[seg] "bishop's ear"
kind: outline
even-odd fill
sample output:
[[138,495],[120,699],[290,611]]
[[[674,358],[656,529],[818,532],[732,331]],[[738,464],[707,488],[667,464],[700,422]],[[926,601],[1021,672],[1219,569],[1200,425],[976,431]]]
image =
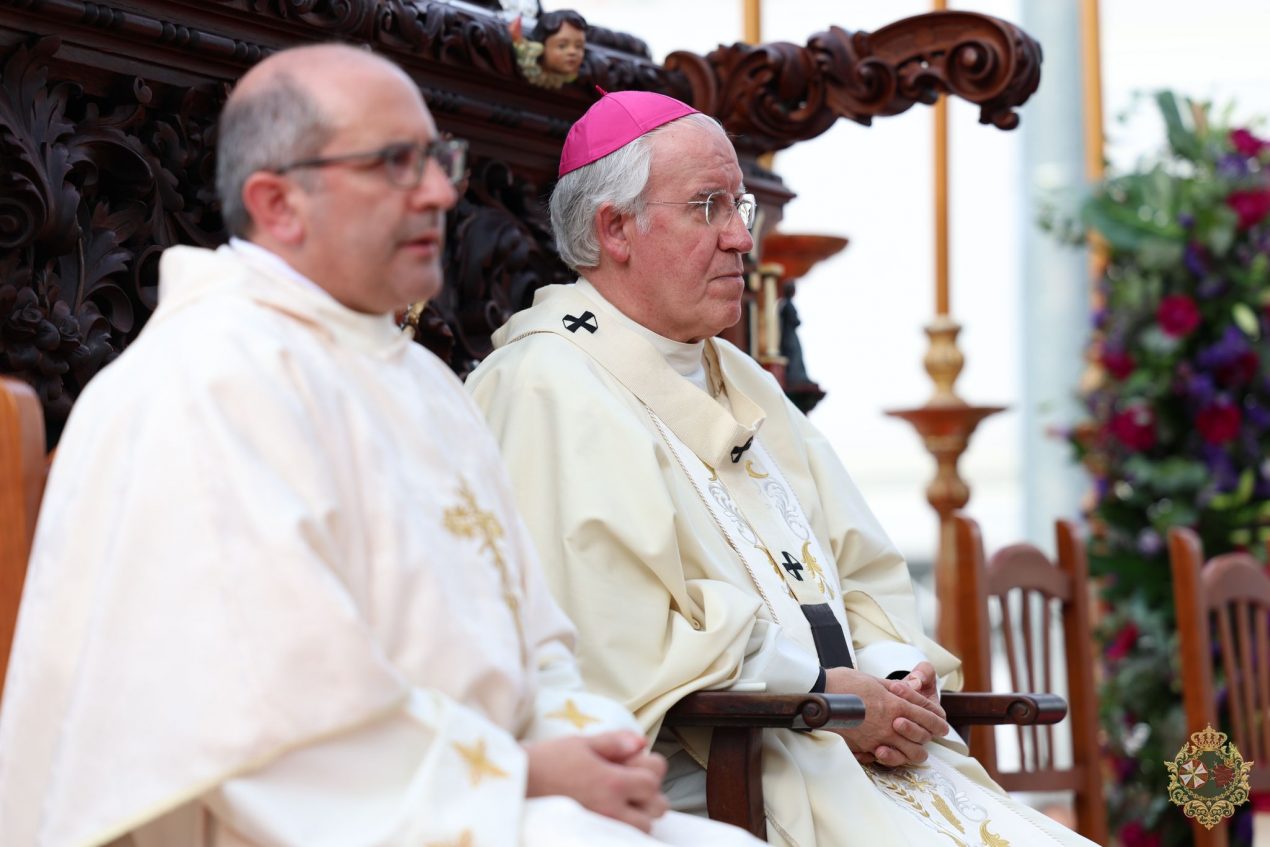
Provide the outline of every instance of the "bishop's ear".
[[635,226],[635,216],[621,212],[609,203],[604,203],[597,212],[595,221],[598,239],[602,254],[619,263],[624,263],[630,259],[630,229]]

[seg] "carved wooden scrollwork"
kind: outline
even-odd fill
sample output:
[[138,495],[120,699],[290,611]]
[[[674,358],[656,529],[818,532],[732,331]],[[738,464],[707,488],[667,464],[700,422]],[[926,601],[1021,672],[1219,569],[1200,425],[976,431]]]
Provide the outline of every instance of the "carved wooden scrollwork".
[[473,169],[466,193],[448,219],[445,259],[446,286],[439,296],[429,303],[419,326],[419,340],[464,377],[492,350],[490,335],[516,311],[531,305],[534,290],[544,285],[574,281],[574,277],[560,261],[555,251],[540,188],[518,176],[504,161],[486,160]]
[[955,95],[980,105],[980,120],[1006,130],[1018,125],[1017,108],[1035,91],[1040,79],[1041,47],[1018,27],[983,14],[942,12],[910,17],[872,33],[848,33],[837,26],[813,36],[805,47],[780,42],[755,46],[740,44],[720,48],[703,57],[683,52],[672,53],[666,67],[682,76],[680,94],[698,108],[720,119],[751,150],[774,151],[821,134],[841,116],[868,125],[874,117],[902,113],[917,102],[930,103],[940,93]]
[[51,434],[57,434],[82,386],[134,336],[157,303],[157,257],[165,247],[178,243],[213,243],[221,225],[210,196],[214,118],[225,93],[214,86],[182,90],[155,87],[142,78],[121,79],[108,96],[88,95],[78,84],[48,82],[48,62],[60,46],[57,38],[47,38],[15,48],[4,60],[0,102],[0,159],[8,165],[0,174],[0,370],[26,378],[40,393]]
[[830,29],[800,47],[790,44],[723,47],[704,58],[680,53],[658,66],[638,38],[592,26],[578,84],[554,92],[533,88],[518,76],[510,35],[500,14],[477,4],[410,0],[0,0],[0,372],[22,376],[40,392],[53,444],[74,399],[90,378],[136,336],[155,306],[158,256],[173,243],[215,245],[224,238],[213,185],[215,122],[231,82],[268,53],[286,46],[335,38],[366,43],[398,62],[417,81],[440,128],[471,140],[474,166],[467,190],[448,223],[445,290],[421,316],[418,338],[463,375],[490,350],[490,333],[540,286],[572,278],[555,253],[544,208],[566,131],[595,98],[592,82],[610,91],[640,89],[675,94],[723,120],[735,132],[747,180],[775,220],[790,194],[778,177],[756,165],[755,152],[781,148],[822,132],[839,116],[861,121],[899,112],[944,90],[979,103],[983,119],[1006,129],[1018,122],[1014,110],[1037,87],[1040,48],[1016,27],[978,14],[946,13],[909,19],[870,34]]

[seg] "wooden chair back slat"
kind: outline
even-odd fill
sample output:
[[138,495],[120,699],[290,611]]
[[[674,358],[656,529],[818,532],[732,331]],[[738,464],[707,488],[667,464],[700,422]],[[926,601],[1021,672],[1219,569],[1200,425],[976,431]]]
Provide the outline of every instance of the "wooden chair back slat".
[[1261,721],[1261,747],[1256,749],[1254,762],[1270,762],[1270,612],[1256,617],[1256,633],[1257,656],[1261,659],[1252,666],[1257,669],[1256,690],[1265,717]]
[[[1057,563],[1031,544],[1016,544],[1003,548],[989,559],[984,553],[981,533],[974,520],[958,515],[954,520],[961,607],[959,643],[970,646],[962,658],[967,688],[991,689],[991,643],[996,629],[1013,688],[1024,690],[1051,690],[1063,667],[1052,661],[1057,644],[1051,629],[1061,626],[1072,733],[1072,767],[1057,768],[1057,745],[1052,728],[1019,727],[1020,771],[1002,771],[998,762],[996,740],[991,727],[972,727],[968,738],[972,752],[1001,786],[1009,791],[1072,790],[1078,832],[1103,845],[1108,837],[1098,746],[1097,704],[1093,675],[1087,563],[1084,547],[1074,525],[1064,520],[1056,523]],[[994,627],[990,609],[999,613],[999,623]]]
[[[1205,564],[1201,541],[1192,530],[1177,527],[1169,532],[1169,545],[1179,640],[1183,697],[1188,732],[1200,731],[1207,725],[1226,731],[1246,761],[1253,761],[1249,782],[1253,793],[1270,792],[1270,573],[1250,555],[1242,553],[1220,555]],[[1228,821],[1208,830],[1195,823],[1192,828],[1195,847],[1228,847]],[[1220,658],[1226,686],[1229,721],[1223,726],[1219,712],[1214,670],[1214,646]]]
[[3,690],[26,570],[47,469],[43,415],[38,396],[25,382],[0,376],[0,699]]

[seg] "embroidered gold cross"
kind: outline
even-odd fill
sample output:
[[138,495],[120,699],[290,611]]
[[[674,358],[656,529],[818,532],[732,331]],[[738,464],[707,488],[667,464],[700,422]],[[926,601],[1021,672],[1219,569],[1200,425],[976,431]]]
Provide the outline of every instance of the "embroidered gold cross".
[[581,730],[591,723],[599,723],[598,719],[584,713],[579,709],[572,698],[566,700],[563,708],[551,713],[547,713],[545,717],[567,721],[573,725],[576,729]]
[[523,627],[521,622],[519,598],[513,588],[513,583],[500,547],[500,543],[505,533],[502,524],[494,513],[482,509],[465,480],[460,479],[459,496],[462,504],[446,509],[443,518],[445,529],[457,537],[481,541],[480,551],[489,554],[500,575],[504,599],[514,618],[518,632],[523,640]]
[[452,742],[453,746],[468,766],[471,785],[476,786],[487,777],[498,779],[508,777],[507,773],[493,763],[486,754],[486,741],[481,738],[471,745],[464,745],[458,742]]

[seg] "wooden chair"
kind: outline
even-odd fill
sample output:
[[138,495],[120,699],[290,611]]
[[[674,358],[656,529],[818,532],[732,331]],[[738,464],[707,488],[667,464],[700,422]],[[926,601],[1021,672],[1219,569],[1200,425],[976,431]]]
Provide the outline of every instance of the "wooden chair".
[[[1018,739],[1021,764],[1019,770],[1003,771],[999,766],[994,729],[988,725],[972,728],[967,739],[972,752],[998,784],[1008,791],[1069,791],[1073,792],[1076,830],[1098,844],[1107,844],[1108,828],[1099,757],[1098,724],[1089,608],[1087,558],[1075,526],[1070,521],[1056,521],[1057,561],[1053,561],[1031,544],[1012,544],[986,559],[979,527],[973,519],[959,515],[954,517],[959,579],[960,644],[973,646],[962,653],[966,687],[984,689],[991,688],[991,660],[994,630],[1007,662],[1012,688],[1047,691],[1055,689],[1052,635],[1054,622],[1061,622],[1067,694],[1071,713],[1071,767],[1056,766],[1054,733],[1050,726],[1018,726]],[[993,626],[991,608],[999,609],[999,623]]]
[[[1252,555],[1240,553],[1217,556],[1205,564],[1201,541],[1193,530],[1174,527],[1168,535],[1180,652],[1183,699],[1188,733],[1200,731],[1207,725],[1226,730],[1245,760],[1253,762],[1249,779],[1252,796],[1270,799],[1270,574]],[[1227,847],[1229,824],[1226,820],[1210,830],[1192,821],[1195,847]],[[1223,726],[1219,715],[1213,665],[1219,655],[1225,680],[1229,721]]]
[[34,529],[47,471],[46,445],[42,410],[37,395],[25,382],[0,376],[0,694],[1,698]]
[[[665,726],[714,727],[707,767],[707,811],[710,818],[739,826],[762,840],[767,838],[761,779],[761,733],[764,728],[782,728],[799,730],[847,728],[857,725],[864,717],[863,702],[855,696],[815,694],[779,695],[705,691],[686,696],[666,714]],[[1067,712],[1062,698],[1047,694],[999,694],[947,692],[940,698],[951,723],[957,726],[1009,724],[1029,725],[1057,723]]]

